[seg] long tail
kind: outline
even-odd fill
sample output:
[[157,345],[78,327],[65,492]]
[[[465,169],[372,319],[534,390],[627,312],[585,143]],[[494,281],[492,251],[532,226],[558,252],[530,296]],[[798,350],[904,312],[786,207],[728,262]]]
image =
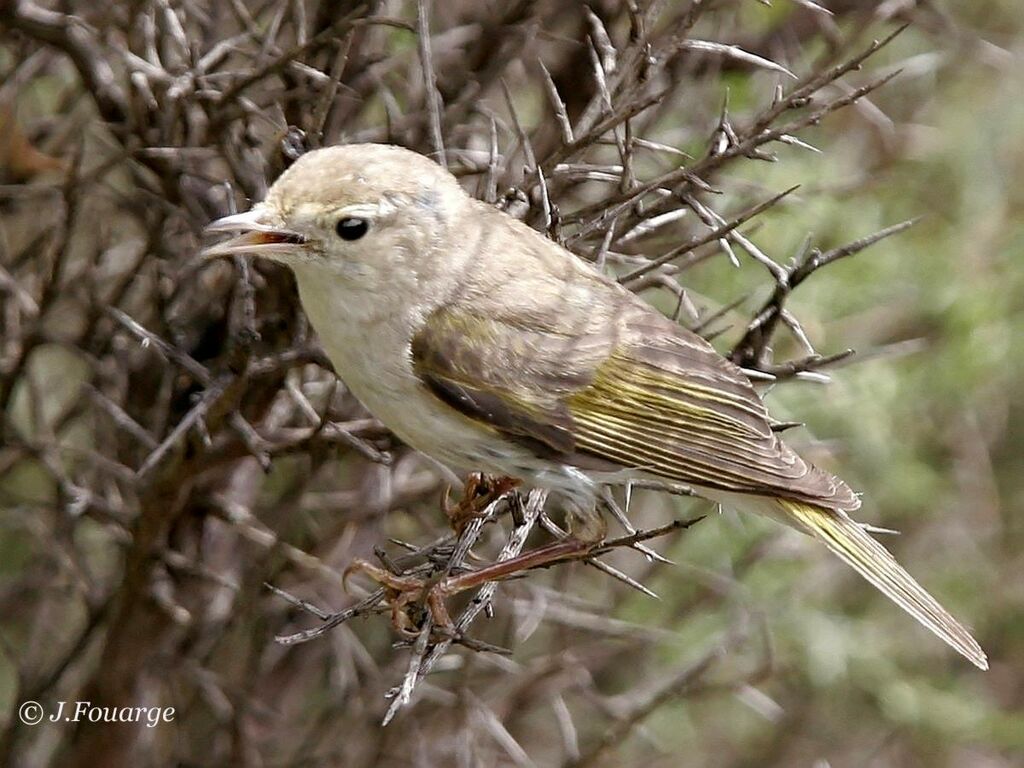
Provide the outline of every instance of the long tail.
[[783,515],[822,542],[834,553],[893,601],[930,630],[982,670],[989,669],[986,654],[964,626],[951,615],[900,566],[890,553],[858,524],[842,513],[790,500],[776,499]]

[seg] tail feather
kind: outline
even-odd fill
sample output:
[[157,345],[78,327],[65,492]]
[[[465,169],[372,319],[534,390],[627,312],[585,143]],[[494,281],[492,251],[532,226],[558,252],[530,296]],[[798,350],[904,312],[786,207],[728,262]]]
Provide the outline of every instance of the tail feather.
[[783,515],[822,542],[834,553],[893,601],[944,641],[981,669],[989,669],[986,654],[964,626],[951,615],[901,567],[889,552],[857,523],[842,513],[795,501],[777,499]]

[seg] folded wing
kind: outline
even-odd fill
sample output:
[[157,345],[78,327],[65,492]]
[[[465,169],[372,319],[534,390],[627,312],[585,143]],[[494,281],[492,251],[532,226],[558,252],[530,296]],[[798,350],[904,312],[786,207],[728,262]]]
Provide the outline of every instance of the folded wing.
[[674,481],[732,492],[779,496],[849,511],[859,506],[859,499],[842,481],[804,461],[772,431],[766,409],[746,376],[702,339],[625,296],[615,312],[572,329],[554,319],[485,317],[446,309],[434,314],[412,344],[415,370],[434,394],[466,415],[545,456],[584,467],[636,468]]

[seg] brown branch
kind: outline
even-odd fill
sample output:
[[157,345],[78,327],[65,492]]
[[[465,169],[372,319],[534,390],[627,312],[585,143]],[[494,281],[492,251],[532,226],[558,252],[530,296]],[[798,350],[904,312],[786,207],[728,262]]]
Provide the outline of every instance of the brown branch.
[[126,96],[116,77],[102,46],[92,30],[76,17],[40,8],[28,0],[3,0],[0,4],[0,21],[47,45],[62,51],[72,60],[87,91],[91,93],[103,118],[111,123],[120,124],[128,121],[130,113]]
[[[815,249],[799,260],[788,271],[784,279],[777,281],[775,290],[752,320],[743,336],[730,353],[730,357],[735,363],[744,367],[764,368],[764,356],[783,313],[783,307],[792,291],[819,269],[841,259],[855,254],[887,237],[900,233],[914,224],[919,219],[912,219],[884,229],[876,233],[823,253]],[[816,362],[821,364],[821,357]]]

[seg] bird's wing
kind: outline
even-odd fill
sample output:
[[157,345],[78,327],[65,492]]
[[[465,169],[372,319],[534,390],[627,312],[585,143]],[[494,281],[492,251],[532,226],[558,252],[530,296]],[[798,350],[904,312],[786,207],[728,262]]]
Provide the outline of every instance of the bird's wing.
[[466,415],[545,456],[587,468],[636,468],[674,481],[732,492],[781,496],[843,510],[856,509],[860,501],[844,482],[804,461],[774,434],[766,409],[746,376],[702,339],[646,307],[623,298],[621,307],[604,322],[592,322],[570,330],[563,323],[479,316],[446,308],[434,313],[412,343],[414,367],[426,386],[438,397]]

